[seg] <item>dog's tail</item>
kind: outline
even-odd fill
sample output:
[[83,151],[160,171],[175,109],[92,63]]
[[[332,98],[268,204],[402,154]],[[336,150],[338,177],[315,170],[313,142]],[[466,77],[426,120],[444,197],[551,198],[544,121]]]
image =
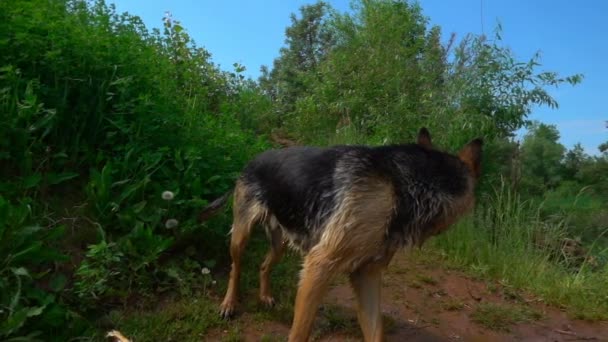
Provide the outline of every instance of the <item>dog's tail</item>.
[[201,223],[207,220],[218,213],[226,204],[228,200],[234,191],[234,188],[232,188],[222,196],[216,199],[205,207],[201,212],[198,217],[198,222]]

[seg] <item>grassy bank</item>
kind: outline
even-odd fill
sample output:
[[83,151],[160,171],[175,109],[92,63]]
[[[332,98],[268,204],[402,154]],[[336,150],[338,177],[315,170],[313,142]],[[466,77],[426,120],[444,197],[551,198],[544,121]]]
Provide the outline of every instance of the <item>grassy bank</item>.
[[554,218],[550,220],[543,220],[540,215],[541,207],[533,202],[527,202],[522,200],[504,185],[491,194],[483,195],[479,198],[475,215],[460,223],[444,235],[432,241],[431,246],[441,251],[448,263],[462,268],[484,279],[493,279],[513,288],[528,291],[545,302],[566,309],[573,317],[591,320],[608,320],[608,281],[608,265],[604,260],[607,248],[600,243],[591,245],[591,251],[581,251],[585,247],[568,245],[568,229],[564,218]]

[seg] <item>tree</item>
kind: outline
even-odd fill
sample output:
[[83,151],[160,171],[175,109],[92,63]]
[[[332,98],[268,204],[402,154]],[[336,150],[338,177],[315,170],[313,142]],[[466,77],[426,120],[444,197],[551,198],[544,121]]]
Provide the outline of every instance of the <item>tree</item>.
[[293,112],[296,100],[308,90],[309,77],[314,76],[319,64],[324,60],[334,43],[333,34],[327,25],[328,14],[332,7],[322,1],[312,5],[304,5],[300,9],[301,18],[297,18],[295,14],[291,15],[291,26],[286,29],[285,47],[280,49],[280,56],[273,63],[273,69],[269,70],[267,66],[262,66],[259,81],[261,87],[272,100],[277,104],[280,113]]
[[561,162],[566,148],[558,142],[560,136],[556,126],[535,122],[531,124],[528,132],[525,136],[521,147],[522,169],[522,185],[528,193],[539,195],[545,191],[555,187],[561,179],[562,170],[562,166]]
[[317,70],[322,75],[316,79],[306,96],[300,99],[296,110],[297,126],[314,133],[325,132],[330,135],[334,133],[339,122],[347,122],[361,135],[370,139],[377,137],[391,141],[401,141],[409,139],[412,129],[428,122],[437,99],[441,99],[440,90],[444,73],[444,49],[440,43],[440,31],[438,27],[427,31],[427,21],[419,6],[405,1],[361,1],[353,4],[353,13],[335,14],[330,20],[335,36],[335,46]]
[[567,151],[564,158],[563,165],[564,178],[568,180],[575,180],[577,177],[577,175],[584,163],[589,160],[590,156],[585,153],[583,148],[581,144],[577,142],[572,149]]
[[[606,141],[598,146],[598,149],[603,153],[608,153],[608,141]],[[608,121],[605,122],[605,126],[608,130]]]

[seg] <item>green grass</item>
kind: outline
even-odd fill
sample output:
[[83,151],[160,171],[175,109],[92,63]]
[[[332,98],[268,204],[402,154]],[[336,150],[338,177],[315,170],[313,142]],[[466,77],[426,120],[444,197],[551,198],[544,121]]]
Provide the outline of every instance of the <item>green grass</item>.
[[445,260],[451,265],[462,268],[482,279],[491,279],[498,280],[514,291],[526,290],[550,304],[565,308],[572,317],[590,320],[608,320],[608,296],[602,294],[608,293],[608,265],[604,264],[599,269],[591,270],[584,262],[578,269],[573,270],[560,263],[550,251],[536,247],[535,242],[538,236],[557,241],[564,236],[565,227],[563,221],[556,221],[549,223],[540,219],[538,209],[522,201],[505,188],[501,188],[493,195],[478,201],[479,205],[476,213],[430,243],[432,247],[437,249],[445,256]]
[[227,334],[226,335],[222,337],[221,341],[224,342],[238,342],[243,341],[241,331],[238,325],[237,326],[233,326],[229,329]]
[[[172,340],[187,341],[200,341],[211,329],[219,329],[228,330],[228,334],[223,339],[227,341],[240,341],[241,330],[235,324],[235,320],[221,320],[218,311],[218,305],[226,290],[228,276],[225,272],[221,275],[211,274],[217,280],[217,284],[213,289],[214,294],[218,297],[215,301],[208,296],[198,294],[183,296],[175,300],[171,300],[155,309],[115,311],[110,317],[113,327],[120,331],[125,335],[138,341],[167,340],[170,336]],[[253,233],[243,259],[243,271],[240,284],[240,298],[237,315],[244,313],[251,314],[254,320],[259,322],[272,321],[290,324],[292,320],[300,257],[292,253],[287,253],[281,261],[273,269],[271,276],[271,285],[277,304],[272,308],[267,308],[259,303],[258,297],[259,275],[258,270],[268,248],[268,244],[262,231],[257,229]],[[147,307],[155,303],[147,303]]]
[[339,331],[346,334],[355,336],[360,335],[360,330],[355,313],[341,306],[335,305],[324,305],[319,312],[320,321],[314,332],[315,336],[320,337],[333,332]]
[[457,298],[448,298],[442,302],[441,306],[444,310],[449,311],[459,311],[463,309],[464,307],[464,302],[461,300]]
[[216,303],[202,296],[168,303],[152,311],[146,311],[116,312],[110,315],[110,320],[115,328],[134,341],[154,341],[163,340],[186,341],[200,341],[202,336],[214,328],[232,328],[235,323],[222,320],[218,314]]
[[517,305],[509,305],[490,303],[481,303],[471,315],[473,321],[491,330],[509,332],[511,327],[516,324],[534,321],[538,320],[542,318],[542,314],[525,306]]

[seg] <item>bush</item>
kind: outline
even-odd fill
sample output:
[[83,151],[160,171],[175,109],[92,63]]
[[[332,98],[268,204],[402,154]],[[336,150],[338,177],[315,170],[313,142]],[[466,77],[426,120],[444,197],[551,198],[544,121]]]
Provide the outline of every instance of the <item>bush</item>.
[[[244,70],[239,65],[234,73],[220,71],[210,60],[210,53],[194,44],[179,22],[168,16],[163,20],[163,31],[148,32],[138,17],[118,13],[103,1],[65,0],[0,2],[0,50],[0,136],[6,137],[0,141],[0,208],[2,214],[0,248],[2,260],[1,301],[9,310],[3,311],[2,337],[15,337],[24,332],[46,331],[76,323],[72,302],[81,314],[98,316],[105,306],[125,301],[136,292],[165,288],[180,281],[170,267],[161,265],[158,258],[182,235],[200,231],[199,255],[190,255],[201,262],[184,259],[184,265],[212,264],[225,241],[228,226],[222,217],[201,228],[196,222],[196,213],[207,201],[222,194],[230,188],[243,165],[252,155],[268,147],[264,138],[253,133],[257,116],[268,112],[268,100],[239,74]],[[55,241],[62,229],[63,212],[74,211],[78,209],[70,237],[65,241]],[[59,262],[65,274],[54,278],[49,273],[52,262]],[[67,258],[54,250],[69,250],[75,264],[62,264]],[[64,329],[57,339],[83,331]],[[171,191],[174,199],[166,202],[160,194]]]
[[54,272],[53,262],[66,262],[67,256],[50,246],[64,236],[64,226],[58,226],[51,228],[42,227],[32,222],[30,203],[25,198],[23,203],[13,204],[0,195],[0,308],[0,338],[19,337],[35,340],[45,334],[53,333],[59,340],[83,332],[88,326],[82,317],[63,303],[63,291],[67,283],[67,276],[60,272]]

